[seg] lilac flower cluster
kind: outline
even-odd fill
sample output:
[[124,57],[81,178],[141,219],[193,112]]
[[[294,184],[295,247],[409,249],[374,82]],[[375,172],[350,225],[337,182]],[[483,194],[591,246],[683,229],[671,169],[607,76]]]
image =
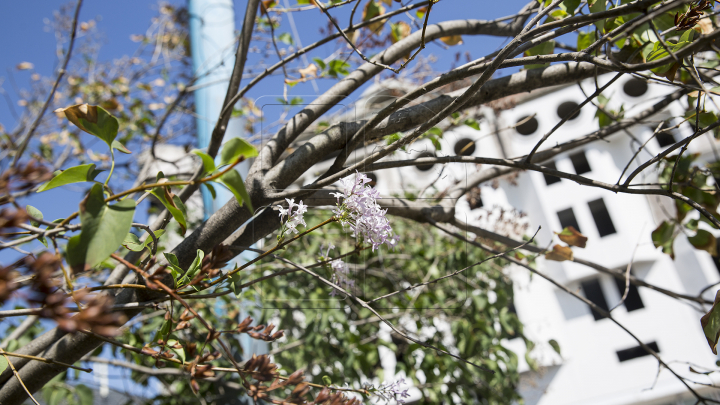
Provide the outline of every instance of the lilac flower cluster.
[[[356,281],[349,279],[349,270],[347,264],[341,259],[335,259],[330,262],[330,267],[332,271],[331,282],[347,289],[354,287]],[[330,251],[336,247],[330,242],[324,256],[321,256],[321,261],[328,260],[330,257]],[[336,289],[332,289],[329,296],[335,296],[339,294]],[[319,250],[324,250],[324,243]]]
[[401,389],[400,386],[405,384],[405,378],[400,378],[400,379],[390,384],[384,383],[376,388],[371,385],[366,385],[364,388],[372,392],[387,402],[391,399],[395,399],[398,404],[405,404],[405,398],[410,398],[409,389]]
[[333,212],[343,226],[348,228],[352,231],[352,235],[357,238],[362,237],[365,242],[372,244],[373,251],[384,243],[390,248],[394,248],[397,244],[399,239],[398,235],[393,235],[393,231],[386,216],[387,210],[382,210],[376,201],[380,194],[375,188],[365,185],[371,181],[364,173],[357,173],[354,181],[347,179],[342,179],[343,193],[332,193],[337,199],[337,205]]
[[[294,203],[294,199],[286,199],[288,204],[288,208],[279,207],[279,213],[281,224],[284,220],[287,214],[287,222],[283,223],[279,238],[282,238],[287,231],[291,234],[298,234],[297,226],[300,225],[307,226],[302,215],[307,212],[307,207],[301,200],[298,205]],[[295,211],[293,212],[294,207]]]

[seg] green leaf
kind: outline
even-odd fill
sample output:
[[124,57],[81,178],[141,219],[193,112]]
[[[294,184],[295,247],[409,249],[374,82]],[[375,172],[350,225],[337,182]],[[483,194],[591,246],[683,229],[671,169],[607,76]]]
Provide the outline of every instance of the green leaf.
[[215,171],[216,169],[215,163],[213,158],[209,155],[208,154],[197,149],[196,149],[191,152],[193,153],[200,157],[203,163],[204,169],[206,173],[211,173]]
[[[153,242],[153,238],[149,237],[143,242],[140,241],[139,237],[132,233],[128,233],[123,242],[123,246],[132,251],[138,252],[149,246]],[[158,240],[165,233],[165,229],[160,229],[154,232],[155,236]]]
[[89,269],[103,261],[121,246],[131,227],[136,205],[134,200],[127,198],[113,205],[108,205],[104,199],[102,184],[95,184],[88,195],[80,204],[80,216],[82,227],[80,235],[74,236],[69,240],[67,245],[68,263],[75,269]]
[[172,324],[172,319],[165,319],[161,327],[155,335],[153,339],[153,343],[157,342],[161,339],[166,342],[168,341],[168,336],[171,332],[173,323]]
[[117,150],[125,154],[131,154],[132,152],[125,147],[122,143],[116,140],[115,139],[112,143],[112,148]]
[[172,195],[171,199],[165,198],[168,196],[163,187],[156,187],[151,192],[168,210],[181,227],[181,234],[184,235],[187,230],[187,224],[186,220],[187,216],[187,211],[185,206],[178,196]]
[[175,288],[179,287],[178,283],[178,279],[180,275],[184,273],[183,269],[179,266],[179,262],[177,258],[174,254],[170,253],[163,253],[165,257],[169,264],[172,277],[173,277]]
[[219,178],[219,182],[231,191],[235,197],[239,205],[246,204],[251,213],[254,212],[249,196],[245,188],[244,182],[239,173],[235,170],[231,170]]
[[211,182],[206,182],[202,183],[202,186],[206,187],[210,193],[213,199],[216,199],[217,197],[215,189]]
[[183,284],[183,280],[187,279],[187,283],[188,283],[197,276],[200,271],[202,267],[202,261],[204,257],[204,252],[198,249],[196,253],[196,257],[190,266],[185,274],[181,279],[180,284]]
[[710,311],[701,318],[701,325],[708,343],[713,353],[717,355],[717,348],[718,340],[720,337],[720,307],[718,304],[720,301],[720,291],[717,291],[714,303]]
[[[591,3],[589,1],[589,9],[591,13],[601,12],[606,10],[606,0],[596,0]],[[602,31],[605,25],[605,19],[600,19],[594,23],[597,28]]]
[[8,363],[6,357],[4,356],[0,356],[0,373],[1,373],[8,367]]
[[[40,220],[44,220],[42,212],[33,206],[27,205],[26,208],[27,213],[32,217]],[[37,239],[46,247],[48,247],[47,239],[43,236],[39,236]],[[40,223],[31,219],[30,222],[31,226],[37,227],[40,226]]]
[[576,9],[580,5],[581,1],[582,0],[564,0],[562,4],[561,2],[560,8],[570,14],[574,14]]
[[651,233],[652,240],[655,247],[661,247],[663,252],[669,255],[674,259],[674,255],[673,244],[675,236],[674,233],[674,225],[668,221],[664,221]]
[[[38,220],[43,220],[44,218],[42,212],[36,208],[30,205],[26,205],[26,212],[33,218],[40,219]],[[39,227],[40,223],[31,219],[30,222],[31,226],[35,227]]]
[[329,386],[333,385],[332,384],[332,380],[328,375],[324,375],[322,378],[324,385]]
[[464,125],[466,125],[478,131],[480,130],[480,126],[478,122],[474,119],[467,119],[464,121]]
[[[548,41],[537,45],[525,51],[525,56],[532,56],[552,54],[555,48],[555,41]],[[533,64],[525,65],[525,69],[532,69],[545,67],[549,65],[549,63],[544,63],[540,64]]]
[[716,239],[711,233],[703,229],[699,229],[695,236],[689,237],[688,236],[688,240],[695,249],[707,251],[711,256],[717,256]]
[[48,182],[42,185],[37,192],[41,192],[65,185],[80,182],[93,181],[98,174],[102,172],[102,170],[95,170],[95,164],[88,164],[86,165],[82,165],[69,168],[61,172]]
[[93,405],[94,401],[92,389],[82,384],[77,384],[79,385],[75,385],[75,393],[79,400],[79,405]]
[[219,166],[230,164],[235,162],[240,156],[244,156],[246,159],[249,158],[258,156],[258,152],[256,148],[246,141],[244,139],[236,137],[225,143],[220,153],[220,162]]
[[122,244],[128,249],[132,251],[138,252],[143,250],[144,248],[138,236],[132,233],[128,233],[124,240]]
[[242,284],[241,281],[241,277],[240,272],[239,272],[232,274],[229,278],[229,287],[231,291],[235,294],[236,298],[239,298],[242,292],[242,290],[238,287]]
[[117,135],[119,126],[118,120],[101,107],[86,104],[76,105],[62,109],[56,110],[56,112],[63,112],[70,121],[84,131],[101,139],[112,149],[114,141]]
[[579,32],[577,39],[577,50],[580,51],[586,49],[596,41],[595,30],[590,32]]
[[336,59],[329,62],[328,67],[328,74],[333,77],[346,76],[344,75],[350,74],[348,70],[351,65],[343,60]]
[[59,405],[62,400],[64,395],[66,395],[67,391],[65,390],[57,389],[53,389],[55,390],[52,390],[48,401],[48,405]]
[[172,346],[176,346],[179,342],[175,339],[169,339],[167,342],[167,346],[169,346],[172,351],[177,355],[179,360],[181,360],[184,364],[186,360],[186,354],[184,348],[179,348],[177,349]]
[[313,58],[313,60],[320,68],[320,70],[325,70],[327,65],[326,64],[323,59],[319,58],[315,57],[317,58]]
[[561,351],[560,346],[556,340],[552,339],[548,341],[548,342],[553,349],[560,355],[561,355]]
[[293,45],[294,43],[293,37],[288,33],[282,33],[276,38],[279,40],[289,45]]

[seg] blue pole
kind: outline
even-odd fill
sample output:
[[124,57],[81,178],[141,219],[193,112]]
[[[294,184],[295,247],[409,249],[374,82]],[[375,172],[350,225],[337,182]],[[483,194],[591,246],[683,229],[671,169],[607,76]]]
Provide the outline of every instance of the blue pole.
[[[200,79],[196,83],[197,88],[194,92],[195,102],[198,148],[203,149],[208,147],[212,132],[222,109],[235,59],[236,43],[234,19],[234,6],[232,0],[189,0],[191,47],[194,74]],[[207,188],[201,187],[205,215],[206,219],[226,203],[232,199],[233,194],[221,186],[215,188],[217,195],[214,201]],[[256,341],[243,334],[241,344],[246,353],[267,353],[267,346],[266,342]],[[241,119],[230,119],[224,139],[242,136],[242,128]],[[240,303],[240,320],[254,313],[254,303],[245,301]],[[235,167],[245,180],[249,169],[249,162],[244,162]],[[242,262],[248,259],[241,256],[238,261]]]

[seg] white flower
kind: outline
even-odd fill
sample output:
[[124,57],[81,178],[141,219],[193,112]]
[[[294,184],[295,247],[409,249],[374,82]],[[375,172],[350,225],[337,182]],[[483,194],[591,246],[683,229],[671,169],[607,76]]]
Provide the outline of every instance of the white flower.
[[[307,226],[302,215],[307,212],[307,207],[301,200],[298,205],[294,203],[294,199],[285,199],[288,204],[288,208],[279,207],[279,211],[280,221],[283,222],[286,215],[288,216],[287,221],[283,225],[281,232],[282,237],[286,232],[298,234],[297,226],[300,225]],[[296,210],[293,212],[293,207]]]
[[[335,259],[330,262],[330,267],[333,273],[331,277],[330,281],[346,289],[354,288],[355,281],[348,278],[350,272],[346,263],[341,259]],[[329,259],[331,250],[335,248],[331,243],[326,251],[325,260]],[[329,294],[331,296],[335,296],[339,294],[337,290],[334,287]],[[322,251],[324,244],[320,246]]]

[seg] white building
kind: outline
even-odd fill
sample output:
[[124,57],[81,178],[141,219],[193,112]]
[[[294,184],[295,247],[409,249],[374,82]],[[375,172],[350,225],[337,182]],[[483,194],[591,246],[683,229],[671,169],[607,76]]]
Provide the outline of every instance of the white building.
[[[674,204],[662,198],[613,193],[533,172],[523,172],[511,182],[505,180],[480,186],[480,199],[472,208],[465,197],[456,204],[457,217],[493,230],[494,222],[486,212],[514,208],[526,213],[527,233],[532,234],[539,225],[538,246],[552,246],[553,231],[558,232],[571,224],[590,239],[586,249],[573,248],[576,256],[612,269],[625,269],[632,260],[632,274],[647,282],[679,293],[696,295],[707,285],[720,281],[719,266],[707,252],[695,250],[682,235],[675,240],[675,261],[653,246],[650,235],[664,217],[664,212],[674,213]],[[639,347],[636,341],[611,321],[592,314],[588,306],[539,277],[532,278],[524,268],[511,268],[515,291],[515,306],[526,335],[538,345],[530,354],[541,366],[539,372],[531,372],[526,364],[521,364],[522,382],[519,388],[527,404],[653,404],[664,405],[694,403],[691,393],[667,370],[658,370],[658,362]],[[538,140],[586,98],[577,84],[522,95],[509,101],[517,106],[497,113],[483,106],[480,132],[465,126],[444,133],[437,156],[454,156],[471,141],[475,143],[463,153],[486,157],[517,157],[529,153]],[[613,316],[657,352],[678,374],[703,383],[718,381],[717,377],[690,373],[689,367],[714,369],[716,358],[709,348],[699,323],[702,312],[660,293],[632,286],[624,304],[613,311]],[[614,184],[639,145],[631,137],[645,143],[661,120],[684,115],[683,99],[650,119],[653,127],[638,126],[611,136],[608,141],[597,141],[577,150],[556,156],[547,166]],[[472,165],[452,164],[384,170],[374,174],[382,195],[402,195],[402,190],[441,190],[477,169]],[[620,300],[624,287],[613,278],[573,262],[554,262],[539,258],[539,269],[604,308],[613,308]],[[618,111],[622,103],[628,117],[655,103],[676,89],[627,77],[617,81],[602,94],[612,97],[607,109]],[[588,105],[550,137],[543,148],[590,133],[598,128],[595,106]],[[645,148],[653,155],[693,131],[686,122],[673,132],[650,141]],[[391,160],[433,155],[435,150],[427,139],[414,143],[405,153],[397,152]],[[701,153],[704,160],[714,161],[714,139],[709,134],[692,143],[688,153]],[[369,99],[397,96],[398,86],[377,85],[365,93]],[[525,345],[519,338],[507,342],[523,362]],[[701,394],[720,399],[710,387],[692,385]],[[630,166],[631,171],[652,156],[643,151]],[[581,84],[588,95],[595,91],[595,82],[591,79]],[[514,231],[501,223],[495,231],[517,237]],[[333,162],[329,158],[308,175],[316,175]],[[554,339],[560,344],[562,356],[558,355],[547,341]],[[717,289],[711,289],[705,296],[712,300]],[[599,77],[602,86],[611,76]],[[652,182],[653,178],[639,178],[635,181]]]

